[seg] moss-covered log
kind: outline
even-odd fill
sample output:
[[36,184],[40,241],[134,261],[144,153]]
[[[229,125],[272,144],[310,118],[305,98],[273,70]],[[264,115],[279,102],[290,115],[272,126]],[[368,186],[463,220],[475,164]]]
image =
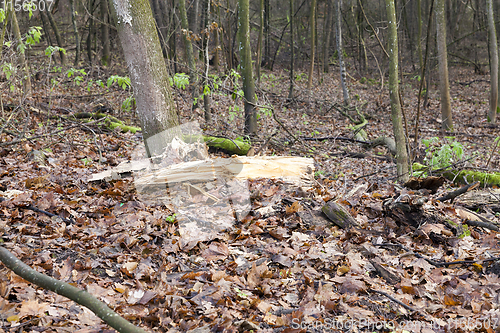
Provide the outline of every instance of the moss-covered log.
[[[251,148],[250,144],[240,140],[234,139],[236,140],[225,138],[216,137],[210,136],[205,136],[204,134],[203,138],[204,142],[210,147],[220,149],[225,151],[231,154],[242,155],[246,155]],[[201,138],[197,135],[186,135],[182,138],[187,142],[192,142],[197,141]]]
[[[468,170],[445,170],[437,171],[435,172],[440,174],[449,180],[459,184],[469,184],[474,182],[479,181],[481,187],[488,186],[494,186],[492,185],[500,186],[500,173],[491,173],[478,171]],[[412,167],[413,171],[422,171],[427,172],[428,167],[419,163],[414,163]]]
[[322,211],[332,222],[338,226],[343,229],[349,229],[352,227],[359,226],[355,219],[350,215],[348,211],[339,204],[338,204],[332,200],[327,203],[322,207]]

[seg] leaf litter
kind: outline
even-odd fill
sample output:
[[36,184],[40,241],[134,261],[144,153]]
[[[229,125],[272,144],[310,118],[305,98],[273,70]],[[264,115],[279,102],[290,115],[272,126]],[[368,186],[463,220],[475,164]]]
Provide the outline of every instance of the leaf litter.
[[[65,134],[3,149],[0,158],[0,183],[3,187],[0,205],[0,236],[5,247],[34,269],[88,291],[127,319],[149,331],[282,331],[345,330],[354,323],[353,331],[391,330],[391,323],[402,329],[418,332],[456,332],[474,330],[492,332],[499,324],[500,263],[489,259],[499,257],[498,232],[467,225],[454,204],[438,202],[437,198],[449,189],[449,183],[432,195],[402,188],[393,183],[393,162],[370,156],[361,159],[348,156],[347,152],[361,153],[364,149],[355,143],[328,141],[290,144],[293,140],[281,132],[270,141],[264,154],[299,155],[313,157],[317,165],[316,181],[311,188],[292,186],[279,179],[252,179],[245,183],[249,201],[248,215],[227,212],[246,201],[239,191],[232,191],[232,207],[226,208],[221,216],[231,216],[231,222],[202,241],[180,234],[180,226],[187,213],[179,209],[189,200],[194,212],[220,199],[221,184],[194,184],[169,190],[185,197],[169,196],[170,201],[146,202],[137,191],[132,178],[88,183],[90,176],[130,159],[141,138],[129,133],[98,132],[98,138],[81,128],[71,128]],[[28,332],[94,332],[108,330],[107,326],[88,310],[58,295],[38,288],[0,266],[0,333],[16,329]],[[326,113],[328,103],[341,99],[336,79],[325,77],[325,83],[314,90],[311,101],[301,100],[302,88],[297,86],[298,97],[294,104],[275,110],[292,132],[322,136],[349,136],[348,122],[339,116]],[[476,119],[486,110],[472,107],[473,103],[459,84],[451,84],[457,130],[469,150],[478,149],[486,156],[492,139],[480,134],[496,135]],[[365,112],[370,115],[370,135],[390,132],[390,109],[386,94],[352,80],[351,89],[358,89],[360,98],[370,101]],[[333,225],[321,212],[321,207],[330,200],[337,200],[359,224],[359,229],[344,230]],[[216,97],[220,103],[214,106],[214,122],[203,130],[234,137],[243,125],[238,117],[231,126],[227,121],[227,101]],[[439,136],[437,95],[431,94],[431,106],[423,116],[421,127],[423,137]],[[262,118],[262,137],[266,138],[280,128],[270,118]],[[413,215],[403,210],[387,210],[395,204],[407,203],[415,210]],[[190,109],[182,98],[177,100],[183,119],[188,119]],[[39,132],[38,123],[46,120],[42,114],[34,114],[29,126]],[[487,100],[485,90],[478,87],[473,92],[474,99]],[[457,72],[456,82],[471,75],[464,70]],[[57,215],[53,216],[27,209],[29,205]],[[74,107],[76,103],[58,100],[61,107]],[[477,167],[485,167],[483,158],[470,162]],[[470,261],[441,267],[434,263]],[[12,140],[12,135],[2,133],[0,142]],[[412,205],[421,197],[428,198],[422,206]],[[371,153],[387,154],[385,148],[377,147]],[[492,157],[490,166],[497,167],[500,159]],[[421,219],[409,220],[426,212],[424,223]],[[227,156],[220,151],[210,155]],[[287,87],[284,72],[282,86]],[[409,96],[405,103],[415,103]],[[71,224],[60,219],[73,219]]]

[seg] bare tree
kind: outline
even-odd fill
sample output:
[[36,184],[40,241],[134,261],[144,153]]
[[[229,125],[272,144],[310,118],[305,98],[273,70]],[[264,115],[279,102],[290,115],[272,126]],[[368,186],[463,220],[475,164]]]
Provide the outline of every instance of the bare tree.
[[[157,155],[163,152],[164,145],[172,139],[172,131],[166,130],[178,126],[178,117],[168,79],[167,69],[163,57],[157,32],[150,5],[148,0],[110,0],[110,8],[115,20],[121,45],[123,50],[135,96],[138,116],[140,120],[146,149],[149,156]],[[148,142],[149,138],[157,135],[164,136],[163,142]]]
[[349,105],[350,101],[349,100],[349,95],[346,84],[346,73],[343,58],[342,35],[342,31],[341,27],[342,23],[342,16],[341,12],[342,4],[342,0],[336,0],[336,28],[337,50],[340,72],[342,89],[343,93],[344,103],[345,105]]
[[401,181],[405,182],[409,179],[408,172],[408,155],[405,135],[404,133],[401,106],[399,95],[398,72],[398,48],[397,25],[394,0],[386,0],[387,19],[389,26],[389,40],[388,44],[389,62],[389,88],[391,104],[391,114],[396,145],[397,176]]
[[312,0],[311,2],[310,17],[309,16],[310,22],[310,35],[311,51],[310,56],[309,75],[307,87],[308,90],[310,90],[312,86],[313,77],[314,73],[315,48],[316,46],[316,0]]
[[495,123],[496,119],[498,96],[498,52],[496,32],[495,25],[493,9],[493,0],[486,0],[487,4],[488,28],[489,37],[490,61],[490,106],[488,116],[488,121]]
[[245,99],[244,103],[245,107],[245,133],[250,134],[256,134],[257,130],[257,119],[255,105],[255,87],[253,77],[251,50],[249,35],[250,30],[249,19],[249,0],[238,0],[238,24],[239,46],[239,50],[241,61],[241,73],[243,81],[243,90]]
[[439,69],[441,105],[442,128],[447,131],[453,130],[453,125],[451,109],[451,101],[449,87],[447,56],[446,26],[445,10],[445,0],[436,0],[436,20],[437,42]]

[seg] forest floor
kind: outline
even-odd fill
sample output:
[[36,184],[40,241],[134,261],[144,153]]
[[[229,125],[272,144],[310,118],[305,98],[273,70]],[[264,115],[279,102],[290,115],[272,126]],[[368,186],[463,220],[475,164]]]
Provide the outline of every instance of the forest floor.
[[[259,92],[259,136],[251,142],[262,155],[304,156],[315,159],[314,183],[307,186],[292,185],[278,179],[254,179],[244,183],[245,191],[231,194],[229,210],[247,209],[248,215],[221,212],[232,221],[230,227],[212,234],[208,241],[187,240],[179,231],[183,213],[175,208],[174,198],[152,205],[135,189],[133,177],[110,181],[88,182],[92,175],[134,158],[143,141],[139,133],[108,131],[96,121],[86,124],[69,117],[78,112],[91,112],[103,104],[114,117],[138,125],[133,111],[122,111],[122,103],[131,93],[115,85],[99,86],[97,80],[106,81],[114,70],[94,67],[70,76],[59,73],[41,73],[31,97],[23,101],[2,81],[3,106],[0,125],[0,214],[0,244],[37,271],[87,290],[122,316],[148,331],[236,332],[253,331],[283,332],[328,331],[445,332],[478,331],[491,332],[500,328],[500,267],[498,263],[500,232],[466,225],[458,203],[441,202],[435,199],[456,188],[449,180],[433,194],[410,190],[397,183],[395,161],[384,146],[368,150],[358,143],[335,138],[353,138],[350,122],[331,106],[344,103],[337,72],[324,75],[310,93],[305,88],[307,76],[296,75],[295,101],[288,101],[288,71],[264,72]],[[421,110],[419,129],[421,140],[436,138],[430,149],[446,163],[455,162],[454,168],[500,169],[500,155],[494,143],[499,128],[489,126],[485,117],[488,107],[489,77],[477,75],[469,68],[452,68],[450,80],[455,133],[441,133],[439,96],[433,84],[428,107]],[[25,281],[0,264],[0,332],[104,332],[110,328],[85,307]],[[188,92],[174,88],[181,123],[198,122],[206,134],[244,139],[241,99],[233,99],[233,90],[238,84],[233,75],[218,79],[219,88],[212,91],[213,122],[205,125],[202,110],[191,111]],[[358,106],[369,122],[365,129],[370,140],[382,135],[392,136],[390,103],[387,88],[375,79],[347,79],[353,105]],[[341,203],[361,227],[346,231],[334,225],[319,212],[330,199]],[[416,225],[388,211],[389,202],[403,202],[411,206],[420,197],[427,199],[421,210],[427,214],[425,223]],[[401,88],[412,143],[416,110],[417,80],[408,78]],[[194,202],[214,206],[210,201],[224,199],[217,184],[204,187],[204,191],[185,192]],[[438,151],[447,144],[450,148],[463,146],[463,153],[442,157]],[[498,213],[486,207],[478,212],[494,223],[500,223]],[[419,162],[424,162],[425,148],[420,141],[417,151]],[[57,215],[53,217],[27,208],[28,204]],[[230,157],[225,152],[215,151],[211,157]],[[312,137],[329,137],[322,141],[306,140]]]

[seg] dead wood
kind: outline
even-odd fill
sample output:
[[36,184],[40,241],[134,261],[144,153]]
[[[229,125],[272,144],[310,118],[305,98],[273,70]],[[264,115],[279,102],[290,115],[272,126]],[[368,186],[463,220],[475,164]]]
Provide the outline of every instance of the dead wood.
[[453,202],[456,197],[476,188],[479,187],[480,182],[478,181],[477,181],[473,183],[465,186],[457,190],[450,192],[444,196],[438,198],[437,201],[441,201],[452,200],[449,202],[453,203]]
[[76,302],[77,303],[88,308],[109,325],[114,328],[119,332],[138,333],[146,332],[142,329],[135,326],[125,319],[120,316],[112,310],[104,303],[100,301],[89,293],[83,290],[77,288],[69,284],[55,279],[44,274],[38,272],[33,269],[14,256],[10,251],[0,245],[0,260],[3,264],[25,280],[29,281],[42,288],[53,291]]
[[[314,179],[314,160],[309,158],[285,156],[258,156],[250,157],[243,156],[231,158],[221,158],[210,160],[183,162],[159,169],[147,171],[135,179],[136,186],[168,185],[181,182],[196,182],[213,181],[219,178],[251,179],[258,178],[280,178],[289,183],[310,186]],[[92,175],[91,181],[119,179],[121,174],[128,174],[146,169],[151,166],[149,160],[139,160],[132,163],[128,162],[119,164],[116,168]]]
[[322,212],[336,225],[343,229],[349,229],[353,227],[360,227],[356,221],[345,208],[341,205],[332,200],[325,204],[322,208]]
[[404,186],[413,190],[418,190],[425,189],[429,190],[432,194],[436,193],[437,189],[443,185],[446,179],[444,177],[428,176],[430,177],[423,178],[411,177],[404,185]]

